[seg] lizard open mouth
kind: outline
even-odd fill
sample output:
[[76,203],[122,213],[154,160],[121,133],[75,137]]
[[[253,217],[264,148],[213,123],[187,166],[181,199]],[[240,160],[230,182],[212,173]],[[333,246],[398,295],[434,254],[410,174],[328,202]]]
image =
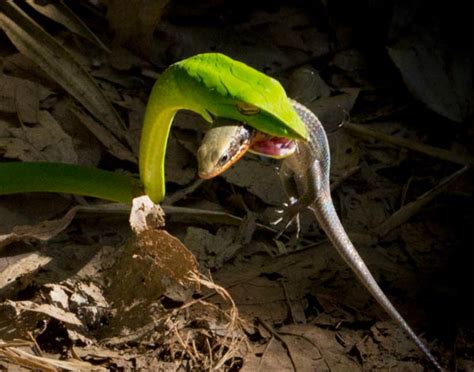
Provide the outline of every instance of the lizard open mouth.
[[249,151],[259,155],[279,159],[287,157],[293,154],[296,150],[296,142],[290,139],[282,137],[278,137],[267,134],[261,132],[255,131],[250,146]]

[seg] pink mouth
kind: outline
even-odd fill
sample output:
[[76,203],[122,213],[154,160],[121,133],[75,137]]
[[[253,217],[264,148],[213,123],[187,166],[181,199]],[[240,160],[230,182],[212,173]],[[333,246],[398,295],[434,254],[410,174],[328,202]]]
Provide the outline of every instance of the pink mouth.
[[277,137],[262,133],[258,131],[254,136],[251,146],[249,150],[254,153],[264,156],[276,158],[283,158],[292,155],[296,149],[296,145],[295,141],[282,137]]

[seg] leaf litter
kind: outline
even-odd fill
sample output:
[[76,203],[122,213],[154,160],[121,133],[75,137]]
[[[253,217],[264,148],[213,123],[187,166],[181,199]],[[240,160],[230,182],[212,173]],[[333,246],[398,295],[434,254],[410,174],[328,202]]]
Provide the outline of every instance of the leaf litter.
[[[2,226],[3,248],[0,252],[0,365],[8,369],[23,366],[32,369],[200,369],[377,370],[386,369],[423,370],[423,356],[375,304],[327,242],[310,213],[303,213],[298,241],[290,228],[277,242],[275,229],[269,228],[274,209],[286,200],[272,161],[246,157],[222,177],[206,182],[193,182],[196,165],[194,153],[205,126],[194,115],[179,115],[167,154],[168,204],[150,214],[141,206],[139,235],[133,235],[126,217],[129,207],[96,205],[93,200],[62,198],[46,203],[43,195],[0,198],[0,214],[10,221]],[[469,273],[461,247],[467,246],[462,230],[471,216],[467,201],[473,190],[458,166],[470,164],[469,134],[464,121],[473,106],[463,98],[460,76],[471,76],[457,60],[443,72],[456,78],[435,94],[425,94],[430,84],[411,86],[410,82],[430,82],[429,77],[440,71],[439,58],[425,70],[417,68],[433,51],[414,40],[422,58],[415,61],[402,42],[380,45],[386,54],[383,58],[358,48],[357,35],[365,29],[345,18],[342,10],[329,6],[321,12],[295,6],[260,7],[242,14],[233,6],[203,3],[191,10],[167,1],[159,3],[140,28],[141,41],[119,20],[128,15],[126,5],[108,3],[116,14],[112,24],[120,40],[140,55],[103,42],[113,53],[107,58],[91,50],[89,30],[74,30],[88,39],[70,37],[75,15],[60,6],[52,11],[51,4],[34,3],[36,9],[66,26],[66,30],[51,35],[62,44],[69,58],[77,58],[88,75],[76,76],[71,81],[89,80],[90,97],[99,97],[108,113],[98,118],[95,103],[84,101],[36,58],[43,70],[19,53],[2,54],[3,80],[16,89],[0,88],[0,141],[16,141],[16,147],[0,147],[1,158],[31,160],[43,158],[137,172],[133,165],[146,98],[157,72],[145,55],[160,68],[194,53],[216,50],[245,61],[283,81],[291,95],[300,98],[319,115],[327,129],[332,150],[333,196],[343,223],[379,283],[417,331],[422,331],[430,347],[445,365],[472,366],[472,333],[461,315],[439,303],[450,292],[470,293],[460,270],[448,262],[461,260]],[[104,11],[98,6],[81,4],[70,8],[80,13],[84,26],[99,33],[96,39],[107,40]],[[27,33],[16,44],[30,40],[46,53],[52,42],[44,30],[35,38]],[[197,17],[216,11],[227,26],[225,30],[215,18],[203,25]],[[454,346],[439,324],[460,335]],[[17,197],[32,203],[30,208],[14,207]],[[110,132],[110,121],[131,122]],[[443,116],[462,123],[456,129]],[[50,21],[28,14],[44,26]],[[465,308],[462,298],[456,298],[457,309]],[[68,204],[83,204],[68,211]],[[379,233],[389,223],[390,232]]]

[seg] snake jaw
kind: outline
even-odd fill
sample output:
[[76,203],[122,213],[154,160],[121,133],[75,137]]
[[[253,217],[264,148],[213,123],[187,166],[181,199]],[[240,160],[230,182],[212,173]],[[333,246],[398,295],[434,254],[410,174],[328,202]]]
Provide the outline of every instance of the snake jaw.
[[249,151],[256,154],[277,159],[285,158],[292,155],[296,150],[296,141],[283,137],[279,137],[260,132],[256,132],[253,138]]

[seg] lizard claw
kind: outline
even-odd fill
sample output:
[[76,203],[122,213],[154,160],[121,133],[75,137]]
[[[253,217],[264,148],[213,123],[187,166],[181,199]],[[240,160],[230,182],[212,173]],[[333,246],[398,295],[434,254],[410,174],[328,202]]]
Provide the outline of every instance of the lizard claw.
[[[283,217],[281,217],[276,220],[269,223],[274,226],[280,223],[283,219]],[[283,213],[283,211],[280,211],[280,213]]]
[[300,225],[299,214],[302,208],[297,198],[291,198],[290,203],[283,203],[284,208],[276,210],[276,213],[280,214],[281,217],[270,223],[274,226],[279,224],[283,225],[282,226],[276,238],[278,239],[288,228],[290,226],[294,223],[296,226],[296,236],[298,239],[300,232]]
[[[285,214],[287,209],[288,209],[289,205],[288,203],[282,203],[283,207],[284,208],[278,209],[276,209],[275,212],[277,214]],[[278,222],[274,222],[271,224],[275,224],[281,221],[281,219],[279,219]]]

